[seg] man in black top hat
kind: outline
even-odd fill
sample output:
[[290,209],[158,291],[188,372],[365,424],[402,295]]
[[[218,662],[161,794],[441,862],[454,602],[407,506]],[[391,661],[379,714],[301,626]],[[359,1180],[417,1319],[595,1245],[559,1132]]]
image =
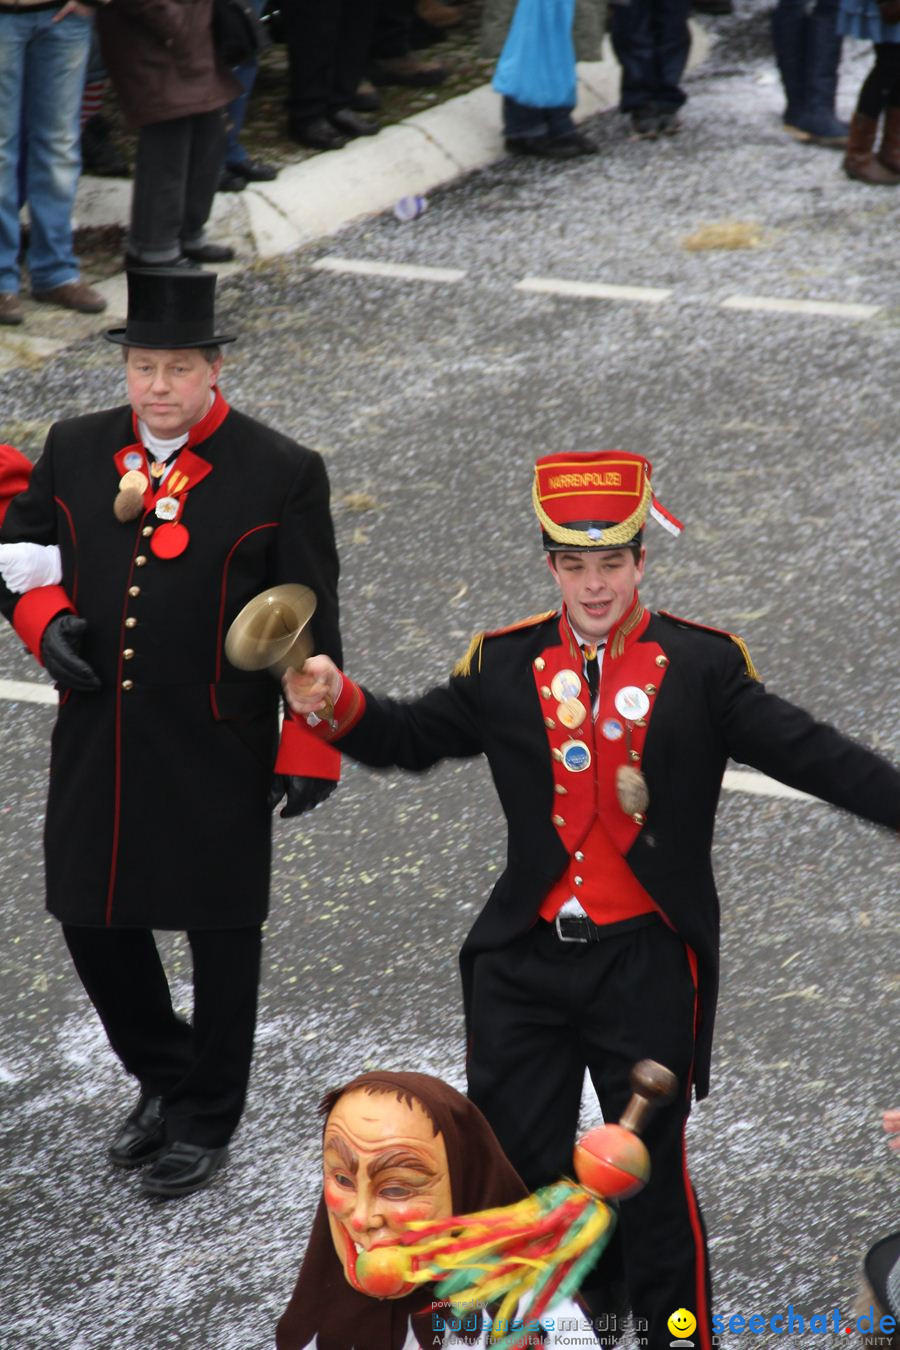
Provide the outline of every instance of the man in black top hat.
[[[20,551],[15,591],[0,585],[0,607],[56,681],[62,695],[53,740],[45,844],[48,909],[59,919],[79,976],[122,1063],[141,1085],[138,1101],[109,1150],[112,1163],[127,1168],[153,1163],[142,1175],[142,1190],[157,1197],[187,1194],[211,1181],[242,1112],[252,1056],[261,938],[268,899],[272,803],[288,792],[283,815],[295,815],[325,799],[338,777],[334,752],[323,758],[310,735],[278,742],[278,686],[266,671],[251,674],[230,667],[222,645],[230,622],[251,598],[277,583],[304,582],[319,597],[314,623],[317,644],[339,660],[338,569],[326,473],[320,456],[230,407],[218,387],[222,345],[234,339],[216,332],[212,273],[156,270],[130,272],[128,326],[106,334],[124,349],[128,404],[54,424],[27,489],[14,500],[3,522],[4,560]],[[193,1024],[175,1015],[152,929],[186,930],[194,961]]]

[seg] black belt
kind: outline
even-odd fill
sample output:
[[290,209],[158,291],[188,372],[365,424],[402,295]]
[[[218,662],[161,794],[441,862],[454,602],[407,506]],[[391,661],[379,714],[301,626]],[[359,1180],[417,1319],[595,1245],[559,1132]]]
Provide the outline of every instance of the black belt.
[[540,921],[541,928],[562,943],[588,943],[601,941],[618,934],[660,922],[659,916],[655,913],[645,913],[624,920],[602,925],[597,924],[587,916],[579,917],[558,914],[552,922]]

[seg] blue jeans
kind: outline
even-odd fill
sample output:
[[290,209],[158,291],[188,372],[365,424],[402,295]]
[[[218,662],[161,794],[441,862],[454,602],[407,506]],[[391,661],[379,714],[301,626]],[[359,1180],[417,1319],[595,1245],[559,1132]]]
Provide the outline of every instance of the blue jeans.
[[[257,58],[253,58],[234,68],[233,72],[242,87],[242,93],[236,96],[227,107],[227,135],[225,157],[225,165],[230,168],[239,166],[249,160],[247,152],[240,142],[239,137],[244,125],[249,97],[256,79],[259,64]],[[263,0],[249,0],[258,17],[262,12]]]
[[535,108],[521,104],[505,95],[503,101],[503,130],[505,139],[548,137],[553,140],[572,134],[576,129],[571,115],[572,109],[568,107],[550,108]]
[[81,167],[80,146],[80,110],[93,21],[71,14],[58,23],[52,23],[58,10],[27,11],[0,14],[0,293],[14,293],[19,291],[19,164],[21,156],[23,114],[27,129],[25,184],[31,225],[28,261],[32,290],[46,290],[79,279],[79,269],[73,250],[71,215]]

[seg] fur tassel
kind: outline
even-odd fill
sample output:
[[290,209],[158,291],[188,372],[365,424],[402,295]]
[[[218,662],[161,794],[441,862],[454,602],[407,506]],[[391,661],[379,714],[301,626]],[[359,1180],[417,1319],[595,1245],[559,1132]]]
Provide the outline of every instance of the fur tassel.
[[138,518],[143,511],[144,499],[143,493],[132,489],[125,489],[118,492],[113,505],[114,516],[121,523],[127,523]]

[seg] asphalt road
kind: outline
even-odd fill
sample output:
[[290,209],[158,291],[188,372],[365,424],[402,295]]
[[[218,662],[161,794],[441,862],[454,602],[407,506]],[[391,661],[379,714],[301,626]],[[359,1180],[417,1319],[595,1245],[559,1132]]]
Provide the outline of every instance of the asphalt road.
[[[744,13],[729,24],[713,62],[692,81],[683,134],[664,143],[630,142],[616,113],[593,121],[599,156],[568,166],[507,160],[438,195],[418,222],[379,218],[292,258],[254,268],[222,288],[223,325],[242,334],[222,381],[232,402],[324,452],[333,482],[342,559],[347,668],[371,685],[404,695],[444,677],[474,631],[513,621],[554,603],[529,503],[530,463],[541,452],[619,446],[650,456],[660,497],[690,527],[678,542],[650,525],[647,602],[743,634],[768,685],[897,759],[897,343],[896,198],[844,180],[833,153],[798,146],[783,135],[763,16]],[[503,861],[502,827],[484,767],[446,765],[420,779],[347,767],[338,796],[308,819],[278,823],[256,1066],[248,1109],[228,1167],[209,1191],[166,1206],[148,1202],[104,1160],[109,1133],[133,1099],[71,971],[55,922],[42,913],[41,834],[52,707],[0,699],[0,869],[4,934],[0,959],[1,1346],[13,1350],[267,1350],[301,1256],[317,1184],[316,1100],[325,1088],[371,1065],[423,1069],[462,1083],[462,1033],[454,954]],[[711,1235],[718,1312],[850,1311],[863,1249],[896,1224],[898,1170],[881,1137],[879,1111],[898,1102],[897,840],[819,804],[729,790],[720,809],[715,859],[723,906],[723,991],[711,1097],[694,1112],[689,1139],[693,1170]],[[121,400],[119,355],[89,340],[43,365],[0,378],[0,435],[36,453],[51,419]],[[527,293],[514,288],[527,276],[668,290],[659,303]],[[455,283],[314,271],[321,257],[455,269],[466,274]],[[734,294],[876,306],[872,318],[723,309]],[[682,242],[702,226],[725,221],[758,227],[754,248],[689,252]],[[9,630],[0,632],[0,679],[40,679]],[[180,938],[165,938],[182,1006],[189,1008],[189,961]],[[845,107],[868,64],[859,43],[846,60]],[[812,1345],[856,1340],[819,1334]]]

